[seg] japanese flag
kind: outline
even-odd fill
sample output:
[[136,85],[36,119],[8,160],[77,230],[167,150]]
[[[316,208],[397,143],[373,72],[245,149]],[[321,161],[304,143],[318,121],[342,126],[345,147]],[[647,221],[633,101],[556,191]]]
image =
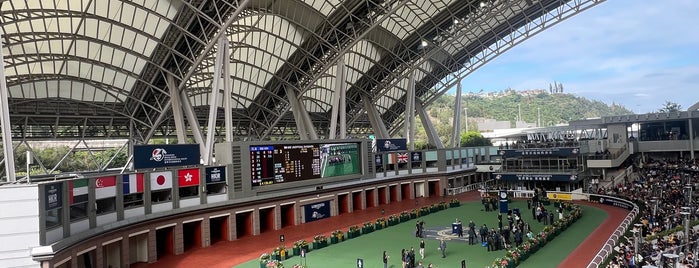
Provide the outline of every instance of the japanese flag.
[[171,189],[172,187],[172,172],[170,171],[166,171],[162,172],[156,172],[150,173],[151,190]]

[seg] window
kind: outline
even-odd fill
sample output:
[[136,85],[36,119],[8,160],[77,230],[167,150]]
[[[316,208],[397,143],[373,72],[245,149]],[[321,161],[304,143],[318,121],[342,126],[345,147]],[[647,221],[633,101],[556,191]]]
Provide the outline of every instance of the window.
[[45,225],[47,230],[59,227],[62,225],[62,208],[55,208],[57,209],[47,210],[45,213]]
[[152,191],[151,194],[151,202],[155,204],[156,203],[162,203],[167,202],[172,200],[171,191],[170,189],[166,189],[164,190],[160,190]]
[[183,187],[179,188],[179,195],[181,199],[191,198],[196,197],[198,197],[199,193],[198,188],[199,190],[199,186],[192,186],[188,187]]
[[143,193],[134,193],[132,194],[124,195],[124,200],[123,202],[124,208],[128,208],[135,207],[143,206]]
[[100,215],[115,212],[116,210],[116,202],[114,197],[110,198],[96,200],[96,206],[95,204],[97,216],[98,215]]

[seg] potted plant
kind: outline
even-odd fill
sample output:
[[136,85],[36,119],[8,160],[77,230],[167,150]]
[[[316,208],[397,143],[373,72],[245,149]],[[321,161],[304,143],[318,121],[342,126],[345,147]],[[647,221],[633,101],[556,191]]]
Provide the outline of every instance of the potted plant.
[[331,240],[331,244],[335,244],[340,242],[344,240],[344,233],[340,230],[337,230],[333,231],[330,238]]
[[308,242],[304,240],[299,240],[295,242],[292,249],[294,256],[299,256],[301,251],[302,250],[306,250],[304,251],[309,252]]
[[318,234],[320,235],[316,235],[313,240],[313,248],[315,249],[319,249],[324,247],[327,246],[327,239],[324,235]]

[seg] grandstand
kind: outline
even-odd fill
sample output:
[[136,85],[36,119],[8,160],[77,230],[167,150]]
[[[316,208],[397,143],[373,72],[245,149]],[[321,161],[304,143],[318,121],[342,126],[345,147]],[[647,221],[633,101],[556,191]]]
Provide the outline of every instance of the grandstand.
[[[4,176],[0,191],[0,237],[0,267],[125,267],[150,263],[212,245],[219,241],[234,241],[326,218],[421,198],[435,198],[483,187],[503,165],[497,147],[451,148],[441,142],[424,108],[470,73],[508,49],[566,19],[595,6],[603,1],[529,0],[516,1],[398,0],[389,1],[289,0],[148,1],[140,0],[48,1],[16,0],[0,2],[2,14],[0,105]],[[675,114],[632,115],[579,123],[615,134],[597,137],[614,158],[588,159],[575,157],[578,179],[564,190],[584,189],[594,175],[604,180],[606,169],[620,166],[633,154],[663,150],[694,156],[696,110]],[[104,150],[88,141],[117,140],[124,141],[117,149],[128,154],[128,162],[117,170],[102,162],[92,171],[55,175],[59,163],[51,167],[33,154],[33,141],[74,144],[61,160],[78,151]],[[368,137],[382,139],[402,137],[407,147],[375,152]],[[415,117],[419,117],[429,137],[430,150],[414,150]],[[631,142],[623,131],[628,122],[653,122]],[[668,133],[659,133],[658,121],[673,123]],[[13,151],[21,147],[30,153],[18,157]],[[583,154],[594,145],[579,146]],[[522,166],[503,164],[511,171]],[[30,172],[34,163],[41,174]],[[321,206],[328,211],[312,213]]]

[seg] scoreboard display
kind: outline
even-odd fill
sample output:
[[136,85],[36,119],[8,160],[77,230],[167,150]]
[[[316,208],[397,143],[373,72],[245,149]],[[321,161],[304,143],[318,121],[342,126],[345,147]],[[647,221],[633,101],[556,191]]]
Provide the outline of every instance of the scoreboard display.
[[360,174],[360,160],[358,153],[359,143],[336,143],[334,144],[291,144],[257,145],[250,145],[250,166],[252,186],[261,186],[281,183],[346,175]]
[[320,155],[319,145],[315,144],[310,145],[279,145],[257,146],[250,146],[250,153],[251,173],[252,183],[256,186],[307,179],[321,178]]

